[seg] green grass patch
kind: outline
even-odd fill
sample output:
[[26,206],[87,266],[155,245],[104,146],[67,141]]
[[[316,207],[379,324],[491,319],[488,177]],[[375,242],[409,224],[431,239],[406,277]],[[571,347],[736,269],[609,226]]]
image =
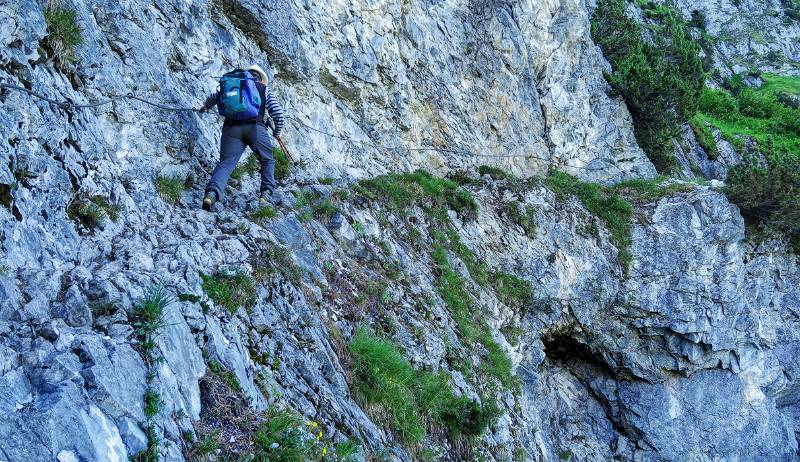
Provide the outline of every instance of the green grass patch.
[[511,174],[499,168],[491,166],[486,165],[482,165],[478,167],[478,172],[480,176],[488,175],[495,180],[510,179],[514,177]]
[[278,216],[277,210],[272,206],[262,206],[257,209],[250,214],[250,216],[253,221],[260,222],[273,219]]
[[184,182],[181,178],[158,175],[154,181],[155,188],[160,197],[165,201],[172,204],[176,204],[180,200],[184,187]]
[[794,76],[781,76],[767,73],[760,75],[764,82],[760,90],[776,93],[784,93],[792,95],[800,95],[800,77]]
[[79,199],[74,201],[67,210],[67,216],[90,229],[96,227],[106,218],[116,222],[119,218],[121,210],[119,206],[115,204],[111,204],[107,198],[99,195],[95,195],[87,199]]
[[431,208],[447,207],[455,211],[465,218],[474,218],[477,214],[477,203],[469,191],[460,188],[456,182],[448,179],[435,177],[423,170],[418,170],[413,173],[406,173],[402,174],[394,173],[383,175],[370,179],[360,181],[354,191],[371,200],[382,200],[394,210],[402,211],[414,205],[425,206]]
[[254,276],[256,280],[263,284],[267,284],[270,278],[276,274],[281,273],[288,280],[296,285],[300,283],[305,273],[303,269],[294,260],[291,249],[276,245],[260,254],[254,272]]
[[581,201],[590,213],[602,219],[610,233],[611,240],[618,249],[618,259],[623,269],[627,272],[632,258],[629,248],[631,243],[631,226],[632,208],[631,204],[611,188],[593,183],[582,182],[575,177],[566,173],[557,171],[550,174],[546,181],[547,186],[559,197],[563,197],[567,195],[573,195]]
[[511,220],[520,226],[528,237],[535,237],[537,228],[535,218],[536,208],[532,206],[524,206],[523,204],[516,202],[511,202],[506,205],[505,210]]
[[207,295],[216,304],[225,307],[231,314],[235,314],[241,306],[247,309],[252,308],[256,303],[256,287],[254,279],[245,273],[239,272],[232,274],[218,273],[214,275],[209,275],[201,274],[202,286]]
[[295,207],[298,212],[298,219],[301,221],[307,221],[313,218],[328,220],[333,216],[333,214],[340,211],[339,207],[334,204],[334,196],[333,192],[329,197],[322,197],[320,193],[312,190],[300,190],[294,193],[296,198],[296,205]]
[[500,271],[495,271],[491,273],[490,281],[499,299],[506,305],[515,310],[523,310],[533,302],[534,292],[531,283],[512,274]]
[[660,176],[653,179],[632,179],[623,181],[607,189],[611,190],[623,197],[631,203],[642,204],[656,202],[665,197],[673,195],[682,192],[690,192],[697,186],[693,183],[677,182],[675,181],[668,183],[669,178],[664,176]]
[[378,413],[386,416],[387,424],[403,441],[411,445],[418,445],[426,435],[429,427],[436,425],[447,429],[453,437],[479,437],[496,418],[499,413],[495,404],[489,403],[480,404],[464,397],[456,397],[445,374],[414,369],[408,361],[391,341],[373,335],[361,328],[350,342],[350,350],[353,355],[353,389],[369,406],[379,409]]
[[47,29],[47,34],[43,40],[42,45],[49,55],[53,58],[60,64],[74,63],[78,59],[75,53],[77,48],[83,41],[82,34],[82,30],[78,24],[76,12],[74,10],[61,6],[60,2],[50,1],[44,12],[44,16]]
[[278,147],[273,147],[273,157],[275,161],[275,170],[274,172],[276,181],[284,181],[290,177],[291,173],[291,163],[287,155]]
[[[800,110],[785,106],[778,99],[774,88],[748,89],[733,85],[736,95],[723,90],[706,89],[701,100],[700,111],[695,118],[713,126],[744,156],[744,162],[731,169],[726,182],[725,193],[732,202],[737,205],[750,228],[757,231],[757,238],[785,236],[796,252],[800,251],[800,160]],[[753,142],[758,155],[753,157],[744,151],[747,139]]]

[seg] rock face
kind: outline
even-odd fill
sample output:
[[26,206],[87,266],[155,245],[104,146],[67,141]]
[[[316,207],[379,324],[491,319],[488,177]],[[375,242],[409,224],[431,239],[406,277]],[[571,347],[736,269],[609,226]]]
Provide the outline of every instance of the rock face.
[[686,19],[696,18],[695,23],[702,26],[703,30],[713,38],[713,63],[723,77],[729,77],[733,74],[742,74],[755,69],[766,72],[797,75],[799,71],[797,63],[800,58],[800,26],[797,21],[800,17],[800,9],[795,2],[779,0],[760,1],[750,0],[733,1],[723,0],[679,0],[673,3],[683,12]]
[[[483,460],[788,461],[800,458],[800,271],[797,259],[778,242],[756,246],[746,241],[742,217],[723,195],[703,186],[635,206],[629,272],[622,270],[608,232],[576,199],[559,197],[538,181],[481,179],[468,187],[479,205],[476,220],[448,213],[461,242],[490,268],[512,273],[532,283],[535,295],[522,309],[509,307],[493,289],[472,278],[461,257],[450,255],[485,317],[492,337],[510,356],[520,385],[500,391],[462,373],[452,357],[481,365],[481,355],[457,337],[456,323],[439,293],[429,250],[436,237],[410,233],[427,220],[421,207],[406,212],[337,196],[346,223],[333,232],[289,193],[313,191],[324,198],[364,177],[422,167],[441,174],[489,163],[526,177],[557,167],[586,180],[605,183],[656,174],[635,141],[625,104],[606,95],[605,62],[590,36],[587,5],[575,0],[434,2],[273,2],[269,0],[70,2],[84,35],[74,65],[55,67],[40,44],[48,32],[40,3],[23,0],[0,4],[0,80],[61,100],[90,103],[132,91],[150,100],[197,107],[223,70],[259,61],[274,78],[273,88],[291,115],[284,139],[304,163],[282,187],[287,199],[274,220],[253,220],[248,208],[259,186],[254,175],[234,182],[216,215],[197,210],[205,181],[218,156],[219,121],[211,115],[163,111],[131,99],[89,109],[61,108],[15,91],[0,91],[0,412],[0,461],[124,461],[148,447],[148,420],[159,440],[162,461],[191,460],[187,435],[198,430],[208,404],[201,384],[219,368],[234,378],[254,413],[279,404],[321,423],[333,442],[350,438],[362,446],[358,459],[383,454],[391,460],[414,460],[418,457],[353,393],[347,341],[360,325],[383,326],[416,367],[445,371],[460,395],[496,398],[501,415],[469,457]],[[794,24],[747,0],[738,14],[725,2],[686,2],[685,10],[703,8],[711,29],[761,23],[766,45],[795,59]],[[204,294],[202,275],[223,271],[253,272],[268,262],[276,271],[258,278],[256,303],[233,314]],[[155,363],[146,360],[133,309],[156,283],[182,298],[168,305],[152,346]],[[155,176],[174,176],[189,185],[174,205],[155,192]],[[359,283],[385,278],[386,290],[364,310],[352,292]],[[753,39],[746,44],[717,45],[725,62],[763,51]],[[521,227],[508,213],[510,203],[530,210],[535,229]],[[108,205],[93,227],[82,218],[79,206],[91,203]],[[149,382],[164,402],[150,418],[143,398]],[[441,460],[465,460],[455,444],[444,443]],[[395,264],[402,277],[387,280],[377,268]],[[277,263],[268,256],[280,247],[289,255]]]

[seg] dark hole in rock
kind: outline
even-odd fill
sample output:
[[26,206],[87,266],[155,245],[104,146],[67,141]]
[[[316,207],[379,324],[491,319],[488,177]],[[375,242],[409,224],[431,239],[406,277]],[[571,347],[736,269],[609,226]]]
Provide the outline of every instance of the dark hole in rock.
[[551,362],[559,362],[569,366],[579,363],[588,364],[599,367],[606,371],[613,376],[613,371],[602,357],[589,349],[586,345],[567,335],[557,335],[543,339],[545,355]]
[[13,199],[11,192],[11,185],[4,184],[0,184],[0,204],[1,204],[8,209],[11,210],[11,206]]

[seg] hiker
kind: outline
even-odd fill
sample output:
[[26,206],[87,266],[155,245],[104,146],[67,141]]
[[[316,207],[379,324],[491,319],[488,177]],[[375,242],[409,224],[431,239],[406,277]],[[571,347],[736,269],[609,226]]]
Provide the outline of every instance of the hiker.
[[[274,203],[275,182],[274,175],[274,161],[271,142],[268,131],[268,126],[273,125],[272,134],[278,141],[285,122],[283,109],[268,87],[268,75],[256,64],[241,70],[237,69],[224,75],[220,80],[220,87],[218,91],[210,95],[199,111],[204,112],[216,104],[221,115],[225,116],[220,139],[220,160],[214,170],[206,187],[202,208],[207,211],[211,211],[215,202],[221,199],[228,180],[247,145],[259,158],[261,180],[259,200],[259,207]],[[265,111],[272,123],[265,122]]]

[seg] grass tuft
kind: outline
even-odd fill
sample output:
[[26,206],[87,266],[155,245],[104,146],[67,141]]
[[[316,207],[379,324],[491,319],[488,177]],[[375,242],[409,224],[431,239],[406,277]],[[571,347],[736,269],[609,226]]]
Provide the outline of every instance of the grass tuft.
[[575,177],[566,173],[557,171],[550,174],[546,181],[547,186],[559,197],[563,197],[567,195],[573,195],[580,199],[589,212],[603,220],[611,236],[611,240],[618,249],[618,258],[621,265],[627,273],[632,257],[629,249],[631,242],[631,225],[632,209],[631,204],[611,188],[593,183],[582,182]]
[[44,16],[47,28],[47,35],[44,39],[42,44],[44,49],[48,51],[49,55],[62,65],[69,63],[73,63],[77,61],[76,50],[77,46],[83,42],[82,31],[77,22],[77,16],[74,10],[61,6],[59,1],[51,0],[44,12]]
[[90,229],[96,228],[106,218],[116,222],[119,218],[121,210],[119,206],[111,203],[103,196],[96,195],[86,199],[78,199],[74,201],[67,210],[67,216]]
[[177,204],[184,189],[184,182],[181,178],[158,175],[154,181],[155,188],[160,197],[166,202],[173,204]]
[[477,215],[478,205],[471,193],[459,187],[457,183],[445,178],[438,178],[423,170],[418,170],[413,173],[399,174],[395,173],[383,175],[370,179],[360,181],[354,191],[371,200],[381,200],[387,203],[394,210],[401,211],[415,205],[433,208],[447,207],[455,211],[465,218],[471,219]]
[[500,271],[496,271],[491,273],[490,281],[498,297],[504,304],[513,309],[521,311],[531,304],[534,296],[534,292],[531,283],[512,274]]
[[497,408],[492,404],[480,404],[464,397],[456,397],[445,374],[418,370],[414,369],[408,361],[391,341],[376,336],[361,328],[350,342],[350,350],[354,358],[354,368],[353,386],[356,393],[370,405],[386,415],[387,424],[404,442],[414,445],[419,444],[427,433],[427,427],[433,424],[447,428],[453,436],[479,437],[497,416]]
[[272,206],[263,206],[252,212],[250,216],[253,221],[260,222],[273,219],[273,218],[277,217],[277,210]]
[[244,307],[248,309],[256,305],[256,288],[254,279],[245,273],[238,272],[233,274],[218,273],[214,275],[209,275],[201,274],[202,286],[209,298],[216,304],[225,307],[231,314],[235,314],[239,308]]

